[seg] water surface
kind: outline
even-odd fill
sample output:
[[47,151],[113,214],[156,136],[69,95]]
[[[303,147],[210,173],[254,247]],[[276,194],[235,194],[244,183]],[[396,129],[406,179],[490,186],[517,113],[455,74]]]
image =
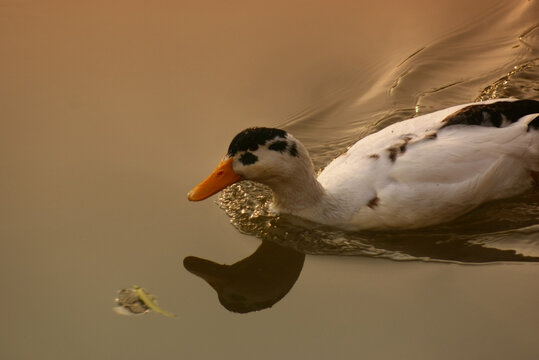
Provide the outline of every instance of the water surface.
[[[331,229],[297,226],[294,219],[268,217],[264,212],[265,190],[246,182],[223,193],[219,200],[190,204],[184,194],[212,170],[237,132],[251,125],[283,127],[305,143],[319,169],[361,137],[399,120],[461,103],[508,96],[539,99],[539,5],[537,1],[423,1],[396,2],[338,1],[249,2],[131,1],[80,3],[53,1],[0,1],[0,163],[0,282],[5,313],[0,328],[1,359],[187,359],[364,358],[375,359],[538,358],[537,339],[539,332],[538,237],[539,200],[537,191],[484,206],[449,225],[403,233],[344,233]],[[174,320],[155,313],[123,318],[112,311],[117,290],[138,284],[157,296],[160,305],[180,316]],[[246,204],[234,195],[247,193]]]

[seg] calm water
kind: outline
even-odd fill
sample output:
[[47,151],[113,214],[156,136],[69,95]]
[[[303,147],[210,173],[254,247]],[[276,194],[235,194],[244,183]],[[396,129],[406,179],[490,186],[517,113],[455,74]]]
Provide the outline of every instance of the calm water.
[[[5,310],[0,328],[0,359],[222,359],[328,358],[407,359],[539,359],[539,281],[539,190],[484,206],[453,223],[420,230],[394,233],[346,233],[267,214],[268,191],[245,181],[207,202],[188,203],[185,193],[213,169],[238,131],[252,125],[284,127],[305,143],[319,169],[361,137],[388,125],[415,115],[474,100],[509,96],[539,99],[539,1],[433,1],[415,0],[406,2],[246,2],[94,2],[79,5],[68,1],[0,1],[0,192],[0,282]],[[155,313],[126,317],[112,311],[117,290],[137,284],[151,291],[164,309],[180,315],[173,320]]]

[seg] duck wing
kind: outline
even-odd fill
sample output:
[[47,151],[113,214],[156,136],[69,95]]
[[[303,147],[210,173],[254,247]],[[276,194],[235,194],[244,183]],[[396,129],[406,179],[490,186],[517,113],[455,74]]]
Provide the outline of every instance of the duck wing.
[[333,162],[321,173],[319,180],[329,191],[346,203],[345,210],[350,216],[349,222],[353,228],[372,228],[391,227],[408,228],[421,227],[451,220],[487,201],[516,195],[531,187],[533,182],[530,172],[539,170],[539,102],[531,100],[499,100],[454,107],[392,125],[359,141],[345,154]]

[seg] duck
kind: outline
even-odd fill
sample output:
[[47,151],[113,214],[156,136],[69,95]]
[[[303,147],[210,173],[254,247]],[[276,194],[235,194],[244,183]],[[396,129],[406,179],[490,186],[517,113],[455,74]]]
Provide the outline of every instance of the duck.
[[232,139],[227,152],[215,170],[203,181],[188,193],[188,201],[204,200],[238,181],[249,180],[267,185],[272,191],[273,199],[271,210],[277,214],[290,214],[315,223],[350,231],[371,230],[414,229],[449,222],[490,201],[512,197],[528,191],[539,183],[539,100],[496,99],[454,106],[392,124],[359,140],[345,152],[331,162],[317,175],[308,151],[300,141],[283,129],[260,127],[254,127],[243,130]]

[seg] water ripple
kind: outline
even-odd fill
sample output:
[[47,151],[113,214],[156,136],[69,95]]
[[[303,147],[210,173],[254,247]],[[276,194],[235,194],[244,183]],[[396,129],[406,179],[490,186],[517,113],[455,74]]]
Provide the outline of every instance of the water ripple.
[[[486,12],[483,20],[457,29],[445,37],[412,52],[395,63],[380,64],[388,70],[370,84],[370,90],[360,93],[353,87],[334,92],[334,97],[291,118],[281,125],[301,140],[309,150],[316,168],[321,168],[362,137],[401,120],[459,103],[506,97],[539,99],[539,24],[520,23],[521,14],[526,14],[526,4],[516,8],[503,6]],[[229,216],[233,225],[241,232],[290,247],[309,254],[356,255],[403,260],[448,261],[464,263],[479,263],[499,261],[539,261],[539,188],[515,198],[490,203],[451,223],[420,230],[393,232],[346,232],[311,223],[291,216],[271,214],[268,206],[271,200],[271,191],[262,185],[246,181],[222,191],[218,204]],[[359,79],[352,79],[350,83],[362,84],[362,90],[366,85]],[[495,31],[500,25],[507,31]]]

